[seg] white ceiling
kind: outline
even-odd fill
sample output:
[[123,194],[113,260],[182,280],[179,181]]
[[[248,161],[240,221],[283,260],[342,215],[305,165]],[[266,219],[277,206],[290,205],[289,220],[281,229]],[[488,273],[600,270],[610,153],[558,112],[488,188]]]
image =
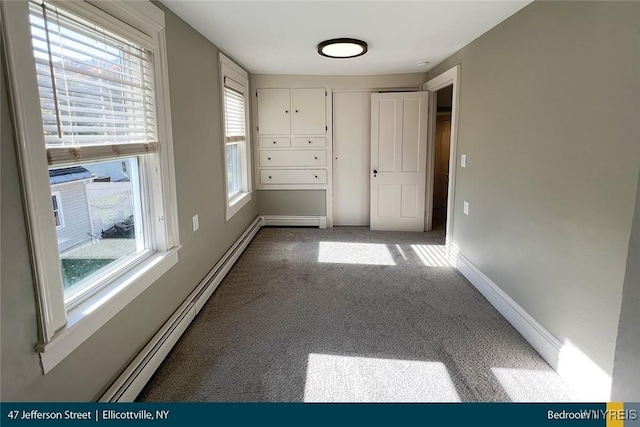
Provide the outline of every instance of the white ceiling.
[[[160,0],[170,9],[252,73],[273,74],[361,75],[425,72],[528,4],[531,0],[519,1],[340,1],[210,1]],[[369,52],[361,57],[349,59],[333,59],[320,56],[317,52],[317,44],[323,40],[340,37],[359,38],[369,43]],[[430,61],[430,65],[418,67],[417,62]]]

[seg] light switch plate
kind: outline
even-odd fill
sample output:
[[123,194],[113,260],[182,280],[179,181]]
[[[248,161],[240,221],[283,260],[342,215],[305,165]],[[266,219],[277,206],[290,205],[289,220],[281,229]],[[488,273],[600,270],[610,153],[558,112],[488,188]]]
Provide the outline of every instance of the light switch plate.
[[199,227],[199,219],[197,214],[192,217],[193,229],[194,233]]
[[467,160],[467,156],[464,154],[462,154],[461,157],[461,167],[465,168],[466,166]]
[[465,215],[469,215],[469,203],[466,201],[464,201],[463,206],[463,210]]

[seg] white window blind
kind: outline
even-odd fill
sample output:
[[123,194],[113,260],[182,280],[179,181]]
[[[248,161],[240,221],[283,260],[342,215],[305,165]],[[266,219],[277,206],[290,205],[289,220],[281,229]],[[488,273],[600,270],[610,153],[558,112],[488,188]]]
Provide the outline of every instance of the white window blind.
[[246,141],[245,108],[244,91],[246,90],[243,86],[229,78],[225,76],[224,83],[225,126],[225,139],[227,143]]
[[72,16],[53,6],[31,2],[30,7],[30,21],[46,147],[50,165],[86,160],[143,154],[157,150],[157,128],[155,107],[152,58],[150,52],[135,44],[115,35],[104,29]]

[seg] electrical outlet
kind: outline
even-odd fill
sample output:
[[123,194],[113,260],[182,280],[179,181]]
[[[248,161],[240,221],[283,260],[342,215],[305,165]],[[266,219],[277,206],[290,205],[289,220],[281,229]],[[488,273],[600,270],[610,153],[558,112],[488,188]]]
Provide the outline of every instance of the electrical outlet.
[[193,230],[194,232],[198,230],[199,226],[199,219],[197,214],[192,217]]
[[466,201],[464,201],[463,206],[463,211],[465,215],[469,215],[469,203]]
[[465,168],[466,166],[467,160],[467,156],[464,154],[462,154],[461,157],[461,167]]

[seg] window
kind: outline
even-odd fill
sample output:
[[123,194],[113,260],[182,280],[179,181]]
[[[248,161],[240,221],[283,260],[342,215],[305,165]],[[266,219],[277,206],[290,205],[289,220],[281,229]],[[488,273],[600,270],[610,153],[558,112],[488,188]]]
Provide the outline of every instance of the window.
[[57,229],[64,227],[64,221],[62,212],[62,208],[60,196],[60,192],[55,192],[51,194],[52,201],[55,225]]
[[226,218],[229,219],[245,205],[251,199],[250,151],[248,133],[248,84],[247,73],[235,63],[220,53],[221,72],[223,95],[225,170],[226,196]]
[[177,262],[178,237],[172,147],[164,43],[164,15],[149,2],[100,2],[97,7],[85,1],[78,2],[33,0],[29,2],[2,2],[2,17],[7,36],[6,46],[19,146],[20,158],[34,258],[41,338],[38,348],[45,373],[55,365]]

